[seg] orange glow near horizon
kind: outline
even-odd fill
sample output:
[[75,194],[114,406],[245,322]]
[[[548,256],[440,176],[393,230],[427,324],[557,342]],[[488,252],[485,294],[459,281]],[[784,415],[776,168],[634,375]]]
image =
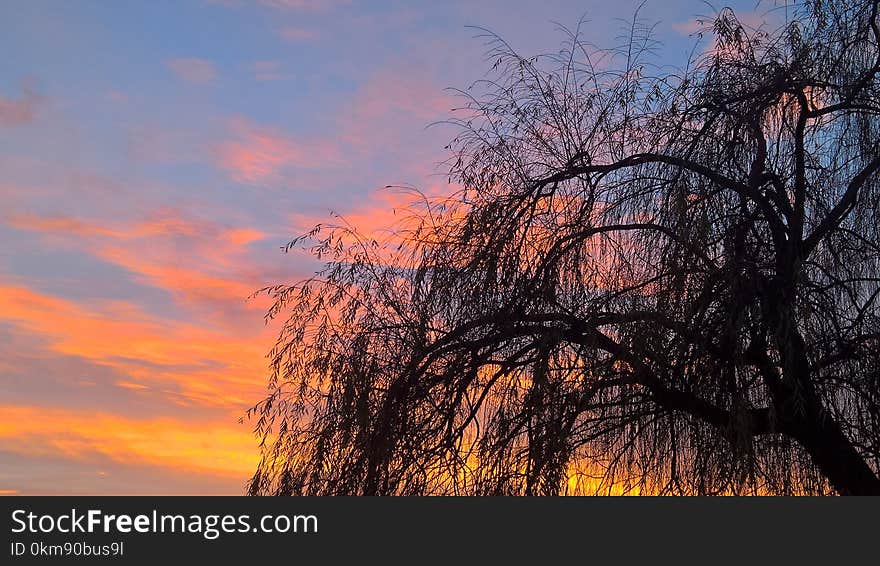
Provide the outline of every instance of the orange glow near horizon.
[[0,406],[5,419],[0,425],[0,441],[5,449],[29,455],[61,454],[74,460],[86,454],[97,452],[119,462],[134,464],[144,463],[186,471],[243,479],[254,471],[258,458],[249,428],[224,419],[195,424],[171,419],[130,419],[111,414],[101,414],[23,406]]
[[[93,391],[96,398],[122,398],[133,404],[150,403],[178,416],[127,415],[109,403],[102,411],[4,404],[0,409],[0,451],[26,458],[59,458],[88,465],[86,457],[94,454],[122,465],[136,467],[150,466],[189,476],[204,476],[241,486],[254,469],[259,456],[249,423],[239,424],[238,419],[263,393],[265,371],[264,348],[270,338],[263,331],[252,337],[232,337],[189,325],[175,325],[156,319],[125,303],[109,303],[88,311],[74,304],[20,287],[0,286],[0,310],[3,318],[28,333],[45,339],[50,349],[60,355],[84,359],[95,366],[108,368],[125,377],[104,385],[88,381],[87,376],[69,375],[70,380],[80,379],[78,386]],[[17,491],[13,486],[0,485],[0,490]],[[140,488],[132,486],[132,493],[138,493]]]

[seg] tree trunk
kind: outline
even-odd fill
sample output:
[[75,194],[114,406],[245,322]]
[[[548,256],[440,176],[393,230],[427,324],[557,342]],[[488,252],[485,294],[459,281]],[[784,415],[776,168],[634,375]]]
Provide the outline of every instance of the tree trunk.
[[880,495],[880,479],[857,452],[836,422],[829,416],[814,415],[813,419],[801,421],[795,436],[810,455],[817,466],[840,495]]
[[[839,425],[824,407],[812,384],[812,377],[806,342],[798,330],[795,312],[795,276],[781,278],[788,282],[779,286],[771,303],[764,303],[776,328],[776,339],[783,356],[783,380],[774,387],[776,408],[784,423],[783,427],[806,449],[815,464],[840,495],[880,495],[880,479],[854,447]],[[789,273],[796,273],[796,269],[791,265],[794,260],[785,260]]]

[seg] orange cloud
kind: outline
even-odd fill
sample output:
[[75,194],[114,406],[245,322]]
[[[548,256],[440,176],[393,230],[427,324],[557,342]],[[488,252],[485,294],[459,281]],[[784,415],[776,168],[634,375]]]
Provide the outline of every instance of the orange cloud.
[[[228,478],[220,489],[234,489],[237,482],[243,483],[255,468],[258,454],[249,427],[237,423],[247,407],[264,394],[266,368],[263,355],[275,332],[256,324],[238,336],[222,329],[156,317],[125,301],[105,301],[87,306],[0,281],[0,321],[43,339],[49,349],[63,356],[76,356],[97,365],[110,367],[125,376],[112,384],[133,394],[162,398],[179,407],[191,407],[192,413],[174,417],[158,414],[143,418],[113,413],[114,405],[99,413],[82,409],[58,409],[45,406],[0,405],[0,451],[17,455],[23,460],[46,458],[54,461],[80,462],[81,466],[99,465],[102,457],[137,468],[156,465],[179,477],[212,479]],[[80,387],[95,387],[88,374],[81,374],[78,381]],[[19,486],[1,485],[0,489]]]
[[212,62],[204,59],[196,58],[176,58],[168,61],[169,68],[182,80],[192,83],[206,83],[216,79],[216,70]]
[[[0,285],[0,318],[46,339],[54,351],[83,358],[95,363],[115,368],[131,377],[127,383],[163,393],[179,404],[195,404],[222,409],[234,419],[263,392],[264,359],[265,347],[271,338],[266,329],[239,336],[231,335],[223,329],[203,328],[194,324],[160,319],[145,313],[136,305],[119,301],[106,301],[94,307],[86,308],[73,302],[12,285]],[[181,360],[192,366],[180,369]]]
[[133,419],[107,413],[99,413],[30,406],[6,406],[0,406],[4,418],[0,425],[0,446],[3,450],[27,456],[51,456],[77,460],[96,452],[122,463],[155,465],[178,471],[210,474],[214,476],[241,478],[242,482],[256,469],[257,457],[253,438],[247,427],[228,420],[192,422],[165,418]]
[[[143,312],[137,305],[119,300],[83,305],[13,285],[0,285],[0,317],[47,339],[53,350],[117,369],[132,378],[118,385],[130,389],[147,388],[180,405],[197,404],[230,409],[239,416],[245,407],[263,394],[264,353],[275,332],[261,324],[266,301],[244,301],[256,289],[268,282],[261,279],[266,270],[248,260],[248,245],[265,237],[263,232],[248,227],[229,227],[185,217],[173,210],[161,210],[128,227],[95,225],[72,218],[17,215],[7,222],[18,228],[45,232],[48,237],[59,238],[59,245],[71,245],[125,268],[141,277],[144,283],[169,291],[181,306],[198,307],[193,322],[166,320]],[[182,370],[181,363],[193,366]]]
[[[11,215],[6,218],[6,224],[18,229],[42,232],[48,236],[64,236],[57,245],[72,245],[141,276],[144,283],[167,290],[183,301],[192,304],[205,301],[215,304],[222,302],[241,308],[245,306],[244,299],[266,282],[261,279],[261,269],[248,260],[248,246],[266,237],[266,233],[247,227],[229,227],[184,216],[172,209],[159,209],[140,221],[123,225],[105,225],[92,223],[66,216],[41,216],[30,214]],[[79,238],[72,242],[70,235]],[[251,304],[251,308],[260,308],[255,304]]]

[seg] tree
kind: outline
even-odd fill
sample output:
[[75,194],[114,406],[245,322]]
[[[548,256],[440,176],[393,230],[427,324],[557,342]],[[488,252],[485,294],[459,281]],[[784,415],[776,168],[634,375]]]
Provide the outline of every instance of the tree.
[[630,492],[653,493],[880,494],[880,144],[880,33],[877,1],[808,0],[774,10],[778,29],[750,29],[726,9],[712,18],[713,48],[674,72],[654,65],[651,28],[635,18],[622,47],[600,50],[571,30],[558,53],[524,59],[498,37],[488,36],[493,74],[464,93],[465,105],[452,120],[460,132],[450,145],[449,175],[462,188],[446,199],[425,199],[381,242],[346,225],[320,226],[288,247],[303,247],[327,264],[311,280],[265,289],[275,300],[268,317],[287,316],[272,358],[269,396],[252,409],[263,457],[250,485],[251,494],[533,494]]

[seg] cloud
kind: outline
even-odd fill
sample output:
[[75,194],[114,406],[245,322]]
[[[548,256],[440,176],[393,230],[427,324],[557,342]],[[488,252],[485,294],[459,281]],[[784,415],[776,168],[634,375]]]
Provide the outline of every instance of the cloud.
[[296,233],[305,233],[319,224],[325,227],[336,226],[344,226],[354,229],[361,237],[373,240],[381,244],[391,243],[393,248],[400,242],[399,237],[417,228],[423,220],[428,206],[434,207],[452,193],[460,189],[460,185],[443,183],[426,186],[418,192],[406,188],[389,186],[372,192],[369,198],[362,202],[350,204],[345,210],[334,210],[332,215],[312,215],[300,213],[291,214],[289,218]]
[[[163,319],[148,314],[132,303],[124,301],[105,301],[87,306],[15,285],[0,283],[0,319],[28,333],[41,337],[52,352],[80,358],[115,370],[126,377],[119,382],[140,384],[167,401],[183,407],[193,406],[223,410],[231,418],[238,417],[263,391],[261,376],[265,374],[264,351],[270,337],[265,331],[234,336],[222,328],[205,328],[192,323]],[[182,359],[188,365],[180,366]]]
[[[252,434],[246,426],[238,425],[235,420],[197,421],[172,419],[159,417],[134,418],[103,412],[48,408],[44,406],[0,405],[0,411],[5,417],[0,425],[0,451],[30,458],[51,458],[93,464],[98,474],[105,465],[119,464],[157,467],[165,471],[196,473],[225,478],[238,478],[242,485],[256,467],[258,456]],[[139,491],[141,487],[133,486],[132,491]]]
[[188,82],[198,84],[212,82],[216,77],[216,70],[213,63],[207,60],[198,58],[176,58],[168,61],[169,68],[181,79]]
[[364,148],[386,148],[391,145],[410,146],[412,142],[424,144],[431,140],[431,135],[426,135],[425,128],[429,123],[449,117],[449,110],[455,106],[455,99],[438,84],[434,78],[416,69],[407,68],[385,69],[377,73],[359,87],[350,103],[337,114],[343,135],[349,143]]
[[316,31],[302,28],[292,27],[285,27],[280,29],[278,33],[281,38],[287,41],[295,42],[306,41],[317,39],[319,35]]
[[17,99],[13,99],[0,96],[0,126],[20,126],[31,122],[35,120],[42,97],[30,87],[26,85],[21,88],[21,93]]
[[[178,469],[168,466],[154,466],[141,461],[134,463],[124,463],[99,452],[80,453],[71,458],[61,453],[53,452],[36,455],[4,449],[5,440],[0,440],[0,486],[7,489],[0,490],[0,494],[62,495],[240,495],[243,491],[243,476]],[[31,440],[41,445],[52,440],[33,435]],[[6,439],[20,448],[22,444],[12,439]]]
[[[84,410],[106,410],[111,406],[115,412],[129,416],[152,416],[161,415],[195,419],[225,417],[229,414],[224,409],[186,402],[185,394],[173,383],[167,380],[146,379],[129,374],[98,359],[93,361],[81,356],[61,353],[51,348],[55,340],[29,332],[24,328],[13,323],[0,321],[0,396],[6,404],[31,404],[38,398],[40,406]],[[175,366],[151,364],[141,361],[140,366],[157,374],[174,372],[180,375],[205,369],[205,362],[187,363],[183,361]],[[109,361],[126,361],[133,367],[138,367],[137,361],[120,356]]]
[[58,232],[78,236],[86,236],[97,235],[121,238],[126,237],[127,233],[110,229],[67,216],[58,215],[54,216],[43,216],[24,213],[20,214],[9,215],[3,220],[6,225],[17,229],[42,232]]
[[312,215],[300,213],[294,213],[290,215],[291,222],[296,233],[305,233],[317,225],[345,225],[353,228],[364,237],[381,240],[383,231],[399,228],[405,223],[408,215],[408,207],[412,204],[412,197],[388,190],[380,190],[374,192],[371,199],[364,203],[349,207],[345,210],[334,210],[332,215],[328,214]]
[[332,143],[320,140],[301,141],[292,138],[273,128],[258,125],[244,119],[234,119],[229,123],[233,138],[218,145],[215,149],[218,167],[226,171],[232,180],[243,184],[268,186],[282,181],[284,172],[297,168],[318,168],[339,162],[340,150]]
[[41,233],[54,247],[71,246],[129,271],[139,282],[168,292],[183,306],[205,308],[217,315],[229,315],[233,323],[245,309],[257,308],[244,303],[245,298],[267,282],[263,279],[272,269],[254,263],[248,246],[267,237],[265,232],[246,226],[231,226],[187,216],[172,208],[156,209],[137,220],[125,222],[89,221],[64,215],[45,216],[23,213],[6,216],[4,224],[17,229]]
[[[210,239],[212,245],[227,242],[237,245],[246,245],[266,237],[266,233],[250,228],[235,228],[212,222],[185,216],[174,208],[161,208],[154,211],[138,221],[115,227],[110,223],[101,224],[63,215],[50,215],[46,216],[26,213],[6,215],[4,223],[13,228],[32,231],[61,233],[66,235],[81,236],[101,236],[118,240],[131,240],[153,236],[168,236]],[[232,250],[224,249],[227,253]]]
[[[407,67],[380,71],[361,84],[337,110],[328,115],[325,131],[332,131],[334,135],[312,134],[302,137],[292,136],[274,127],[259,124],[240,116],[229,121],[229,138],[213,146],[216,166],[227,173],[231,180],[245,185],[269,187],[334,183],[349,183],[351,179],[367,182],[365,176],[367,169],[389,167],[372,158],[395,159],[397,169],[407,169],[408,176],[414,171],[420,176],[431,173],[432,165],[438,158],[437,150],[447,142],[446,133],[437,128],[426,133],[426,125],[447,117],[450,109],[455,105],[455,100],[425,72]],[[253,68],[267,79],[276,77],[278,68],[274,61],[262,61]],[[362,160],[359,175],[351,177],[351,166],[356,159]],[[402,181],[385,177],[373,185]],[[320,172],[320,179],[307,172]]]

